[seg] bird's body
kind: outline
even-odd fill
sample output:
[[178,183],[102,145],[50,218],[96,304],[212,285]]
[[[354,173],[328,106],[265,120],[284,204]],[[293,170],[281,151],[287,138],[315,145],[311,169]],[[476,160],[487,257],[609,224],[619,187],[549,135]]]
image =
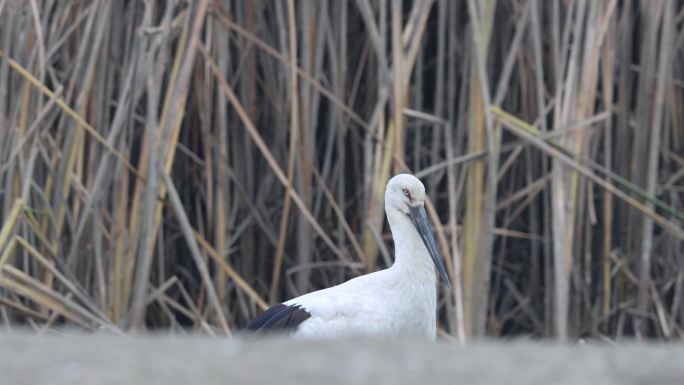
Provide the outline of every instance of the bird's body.
[[412,282],[401,282],[402,271],[394,268],[384,270],[358,277],[337,286],[313,292],[287,301],[284,305],[298,305],[310,312],[310,318],[300,324],[294,336],[318,338],[353,336],[374,336],[395,337],[408,335],[434,337],[436,330],[436,298],[434,273],[415,276]]
[[246,329],[255,331],[282,330],[294,331],[295,337],[330,338],[356,336],[388,337],[415,336],[436,338],[436,278],[434,267],[436,263],[448,285],[448,279],[435,245],[423,207],[424,187],[417,178],[406,174],[400,174],[389,181],[385,196],[385,209],[395,245],[395,262],[390,268],[358,277],[333,287],[313,292],[294,298],[268,310],[249,324]]

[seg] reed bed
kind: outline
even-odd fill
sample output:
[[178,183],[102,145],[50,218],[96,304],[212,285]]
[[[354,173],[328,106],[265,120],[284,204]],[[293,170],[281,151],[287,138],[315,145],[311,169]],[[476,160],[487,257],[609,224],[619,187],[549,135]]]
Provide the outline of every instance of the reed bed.
[[395,172],[412,172],[424,180],[429,196],[428,209],[454,288],[440,288],[439,326],[442,337],[460,340],[485,336],[526,336],[565,339],[680,338],[684,330],[684,1],[497,0],[465,1],[334,0],[81,0],[0,1],[0,327],[11,329],[21,324],[42,332],[67,327],[123,333],[147,328],[221,335],[233,333],[270,304],[391,265],[392,244],[383,213],[384,185]]

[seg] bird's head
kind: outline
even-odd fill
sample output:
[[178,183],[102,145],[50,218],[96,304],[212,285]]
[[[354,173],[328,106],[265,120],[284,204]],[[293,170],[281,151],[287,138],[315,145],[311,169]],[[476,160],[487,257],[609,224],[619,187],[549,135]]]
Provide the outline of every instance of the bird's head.
[[425,197],[425,187],[419,179],[409,174],[398,174],[389,180],[386,188],[385,197],[385,205],[387,209],[393,208],[405,214],[409,215],[411,207],[423,206]]
[[445,284],[450,288],[450,283],[441,255],[439,251],[424,207],[425,193],[425,187],[419,179],[409,174],[398,174],[389,180],[385,193],[385,208],[387,212],[398,211],[402,215],[406,215],[412,223],[426,247]]

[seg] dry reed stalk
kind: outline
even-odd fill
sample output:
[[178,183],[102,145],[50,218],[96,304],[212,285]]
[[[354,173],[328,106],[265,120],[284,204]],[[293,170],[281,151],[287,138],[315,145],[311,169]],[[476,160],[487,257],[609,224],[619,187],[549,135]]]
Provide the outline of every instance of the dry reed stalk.
[[520,136],[525,139],[556,159],[573,168],[598,185],[608,190],[645,215],[679,238],[684,240],[684,230],[676,224],[668,220],[647,207],[647,206],[618,189],[613,185],[605,182],[588,169],[575,161],[567,155],[568,151],[559,151],[557,146],[552,146],[540,140],[529,133],[529,129],[530,125],[502,111],[495,107],[491,107],[493,112],[502,122],[509,129],[514,130],[515,134]]
[[182,231],[185,238],[189,245],[191,254],[203,280],[209,294],[209,297],[215,312],[223,329],[224,333],[231,334],[217,294],[207,266],[200,252],[198,245],[194,236],[194,231],[190,225],[187,215],[182,206],[182,204],[175,187],[172,181],[166,172],[161,171],[161,175],[176,215],[179,219]]
[[472,121],[469,144],[470,153],[487,149],[488,156],[486,170],[482,161],[476,161],[468,175],[467,194],[467,210],[464,219],[466,229],[464,247],[464,293],[466,313],[466,327],[470,335],[481,336],[485,333],[491,261],[492,236],[494,208],[493,204],[496,194],[496,177],[498,165],[498,144],[489,110],[490,100],[486,71],[487,53],[489,45],[489,31],[493,22],[496,1],[488,1],[477,5],[472,1],[468,1],[468,13],[471,19],[474,53],[471,63],[471,77],[470,112]]
[[[209,60],[214,75],[221,84],[224,91],[233,105],[240,114],[241,119],[264,156],[282,184],[287,187],[287,179],[285,175],[277,164],[258,132],[247,116],[247,114],[241,106],[237,97],[232,90],[223,77],[217,70],[214,63],[206,53],[206,51],[200,44],[200,50],[204,51],[205,55],[205,59]],[[340,259],[351,262],[334,244],[317,222],[305,205],[301,198],[294,190],[291,190],[291,197],[300,209],[306,218],[328,246]]]
[[[652,120],[650,124],[650,133],[646,171],[646,193],[651,196],[655,195],[658,167],[660,152],[661,135],[663,123],[663,111],[666,88],[666,81],[670,74],[672,43],[674,39],[673,32],[674,3],[670,0],[666,0],[663,4],[657,4],[660,16],[651,22],[660,24],[662,19],[657,71],[660,75],[657,80],[653,105]],[[643,216],[640,257],[640,278],[638,300],[638,309],[645,313],[648,305],[648,291],[652,288],[651,279],[651,271],[653,247],[653,220],[648,216]],[[646,334],[647,330],[643,323],[635,326],[639,334]],[[646,202],[646,207],[653,211],[654,205],[650,202]],[[662,306],[658,308],[660,316]],[[665,335],[669,337],[669,330]]]
[[298,84],[297,77],[297,42],[295,25],[294,6],[293,0],[288,0],[287,4],[288,12],[289,40],[290,64],[290,96],[291,100],[290,109],[290,132],[287,169],[287,183],[282,216],[280,224],[278,242],[274,259],[274,264],[271,287],[269,294],[269,298],[272,303],[277,302],[276,291],[278,287],[280,276],[284,249],[289,217],[290,205],[291,201],[289,197],[292,193],[295,162],[295,156],[297,147],[299,126]]

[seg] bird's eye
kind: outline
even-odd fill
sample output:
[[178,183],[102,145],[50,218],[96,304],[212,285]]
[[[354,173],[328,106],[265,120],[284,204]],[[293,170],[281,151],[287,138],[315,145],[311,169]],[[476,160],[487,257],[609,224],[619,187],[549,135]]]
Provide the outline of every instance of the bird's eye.
[[411,195],[408,189],[402,189],[403,193],[406,197],[411,198]]

